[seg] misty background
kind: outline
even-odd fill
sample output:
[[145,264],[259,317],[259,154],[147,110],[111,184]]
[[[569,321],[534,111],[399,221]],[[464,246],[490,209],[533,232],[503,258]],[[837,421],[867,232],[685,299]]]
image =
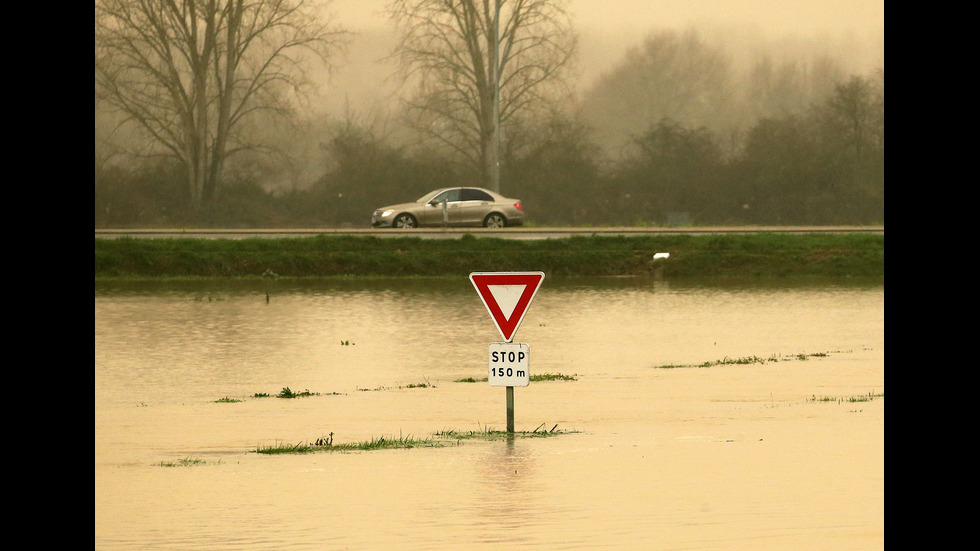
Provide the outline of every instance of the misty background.
[[[537,120],[528,138],[502,153],[501,193],[524,200],[530,224],[654,225],[744,223],[783,224],[884,223],[883,172],[884,0],[571,0],[566,3],[578,43],[567,92],[548,120]],[[260,227],[368,226],[373,208],[413,199],[436,187],[477,184],[467,168],[445,152],[421,142],[404,122],[404,88],[393,77],[397,69],[390,57],[399,40],[384,12],[388,0],[332,0],[327,9],[335,23],[350,31],[346,50],[330,59],[331,67],[315,66],[308,69],[317,89],[308,97],[296,100],[292,114],[259,120],[251,130],[268,148],[264,154],[245,154],[233,159],[221,197],[203,213],[188,210],[174,161],[147,152],[140,136],[95,100],[95,227],[197,224],[203,226]]]

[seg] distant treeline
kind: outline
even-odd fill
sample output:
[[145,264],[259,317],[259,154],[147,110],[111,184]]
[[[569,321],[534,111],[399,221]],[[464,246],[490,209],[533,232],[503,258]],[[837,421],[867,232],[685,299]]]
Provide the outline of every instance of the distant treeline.
[[[747,224],[777,225],[884,224],[884,121],[883,88],[860,76],[837,86],[832,96],[806,113],[760,119],[732,146],[732,140],[704,127],[690,128],[665,118],[634,138],[631,147],[613,160],[601,152],[587,126],[564,117],[543,125],[537,142],[516,152],[502,152],[501,193],[523,201],[529,224],[539,226],[580,225],[694,225]],[[261,170],[233,170],[215,203],[196,211],[188,206],[184,175],[177,164],[158,162],[128,168],[95,166],[95,227],[368,227],[372,211],[382,205],[413,200],[435,188],[459,185],[478,185],[473,174],[442,155],[395,146],[363,126],[348,124],[339,130],[322,146],[324,173],[309,189],[267,190]]]

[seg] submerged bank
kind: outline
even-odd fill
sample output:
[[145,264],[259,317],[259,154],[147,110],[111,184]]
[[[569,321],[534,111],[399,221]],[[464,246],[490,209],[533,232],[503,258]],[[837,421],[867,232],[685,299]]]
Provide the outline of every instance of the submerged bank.
[[[727,276],[740,277],[834,276],[884,276],[884,235],[859,234],[751,234],[739,235],[588,236],[522,241],[466,235],[459,239],[382,238],[367,236],[315,236],[306,238],[256,239],[95,239],[94,262],[95,279],[204,277],[208,278],[382,276],[459,276],[475,271],[540,271],[559,276],[619,276],[661,274],[674,278]],[[667,259],[653,259],[656,253],[670,253]]]

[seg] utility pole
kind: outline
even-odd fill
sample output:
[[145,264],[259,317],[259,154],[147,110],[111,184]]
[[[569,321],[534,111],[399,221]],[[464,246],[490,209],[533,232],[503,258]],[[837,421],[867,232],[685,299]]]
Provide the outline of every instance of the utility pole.
[[492,151],[491,174],[492,188],[494,192],[500,193],[500,162],[499,158],[500,140],[500,76],[499,43],[499,24],[501,0],[495,0],[495,11],[493,23],[492,67],[493,118]]

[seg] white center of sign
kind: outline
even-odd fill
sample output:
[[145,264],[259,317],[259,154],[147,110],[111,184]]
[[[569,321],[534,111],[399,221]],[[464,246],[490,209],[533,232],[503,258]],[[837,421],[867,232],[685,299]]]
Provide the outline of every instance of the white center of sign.
[[510,319],[518,302],[526,289],[526,285],[488,285],[487,287],[506,319]]

